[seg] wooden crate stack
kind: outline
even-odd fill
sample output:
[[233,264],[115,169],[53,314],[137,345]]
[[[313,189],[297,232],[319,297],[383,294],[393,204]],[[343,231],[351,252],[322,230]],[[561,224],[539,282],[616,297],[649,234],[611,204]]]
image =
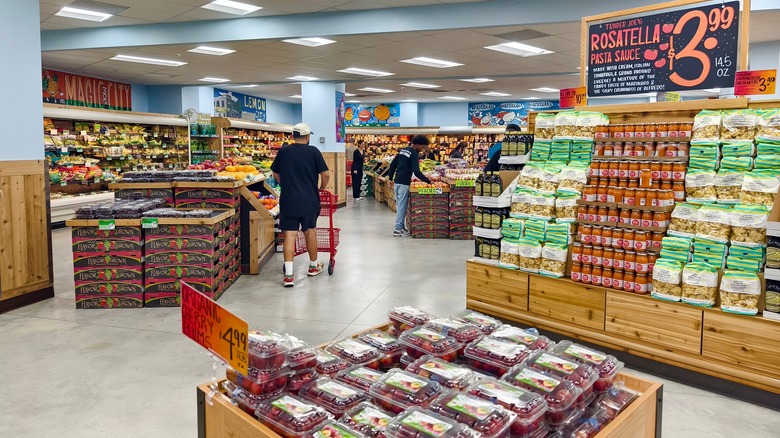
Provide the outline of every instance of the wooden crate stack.
[[474,211],[473,202],[474,190],[474,186],[464,186],[450,185],[449,206],[450,239],[455,240],[469,240],[473,239]]
[[[413,238],[440,239],[449,239],[450,235],[449,226],[449,192],[443,190],[439,193],[427,194],[424,189],[411,188],[410,199],[410,205],[408,211],[408,218],[409,230]],[[422,194],[419,190],[423,190]]]

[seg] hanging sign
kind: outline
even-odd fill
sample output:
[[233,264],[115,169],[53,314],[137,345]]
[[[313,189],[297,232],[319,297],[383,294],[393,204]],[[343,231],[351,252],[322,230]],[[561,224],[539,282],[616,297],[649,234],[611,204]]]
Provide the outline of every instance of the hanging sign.
[[214,88],[214,114],[218,116],[246,120],[251,121],[266,122],[266,115],[267,103],[265,98],[253,96],[222,89]]
[[587,105],[587,87],[578,87],[576,88],[572,88],[564,89],[560,90],[560,97],[559,104],[560,108],[572,108],[576,106],[583,106]]
[[78,75],[54,70],[42,69],[42,98],[45,103],[127,111],[131,111],[132,105],[131,84]]
[[737,71],[734,83],[734,96],[740,96],[770,94],[775,94],[776,90],[776,83],[777,69],[769,70]]
[[351,126],[360,127],[400,127],[400,117],[401,111],[400,104],[395,103],[375,104],[353,104],[345,103],[344,118],[346,124]]
[[468,126],[504,126],[510,124],[516,124],[522,127],[527,126],[528,113],[531,111],[554,110],[560,108],[558,101],[533,100],[535,101],[507,102],[485,102],[469,103],[468,108]]
[[728,1],[721,3],[697,6],[692,8],[591,24],[588,29],[587,52],[587,83],[589,96],[608,96],[654,92],[680,91],[716,88],[727,88],[733,86],[738,60],[740,1]]

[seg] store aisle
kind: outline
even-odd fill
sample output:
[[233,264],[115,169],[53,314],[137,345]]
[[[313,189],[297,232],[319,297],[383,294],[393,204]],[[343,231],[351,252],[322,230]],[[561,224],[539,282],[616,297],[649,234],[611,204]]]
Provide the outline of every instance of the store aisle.
[[[211,380],[211,360],[201,348],[180,334],[179,309],[75,310],[74,305],[69,229],[54,231],[56,298],[0,316],[0,363],[6,391],[0,407],[0,436],[79,438],[104,437],[196,437],[195,385]],[[464,307],[465,260],[473,251],[473,241],[433,241],[392,238],[393,213],[369,199],[340,210],[336,216],[336,225],[342,228],[340,251],[334,276],[306,277],[306,256],[296,259],[296,287],[288,290],[281,287],[281,255],[277,255],[260,276],[244,276],[220,299],[220,303],[247,320],[251,326],[292,333],[315,345],[385,321],[388,308],[407,303],[444,316]],[[780,424],[780,413],[729,399],[669,381],[665,388],[664,437],[705,438],[729,437],[738,432],[741,438],[773,437],[772,424]]]

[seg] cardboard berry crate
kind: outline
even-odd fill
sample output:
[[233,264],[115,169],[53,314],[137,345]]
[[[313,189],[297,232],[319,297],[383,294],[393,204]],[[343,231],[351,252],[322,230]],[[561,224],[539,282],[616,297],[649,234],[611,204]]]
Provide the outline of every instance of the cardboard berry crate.
[[[173,190],[170,186],[166,188],[125,188],[115,189],[114,194],[116,199],[142,199],[146,198],[155,199],[163,199],[165,202],[165,207],[172,208],[174,207],[174,195]],[[113,183],[110,187],[111,188],[115,187]],[[122,186],[122,184],[117,184],[117,186]]]
[[142,293],[138,294],[114,295],[84,295],[76,294],[76,309],[109,309],[132,308],[142,308],[144,304],[143,298],[145,294]]
[[175,207],[178,209],[195,209],[199,208],[208,209],[237,209],[240,205],[240,182],[214,183],[182,182],[174,182],[174,195]]

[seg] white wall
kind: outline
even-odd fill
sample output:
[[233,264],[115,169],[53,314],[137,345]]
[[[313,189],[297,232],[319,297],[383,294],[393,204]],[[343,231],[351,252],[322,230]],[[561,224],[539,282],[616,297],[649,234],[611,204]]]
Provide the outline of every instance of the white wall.
[[412,127],[419,126],[419,110],[418,112],[419,105],[416,103],[410,103],[400,103],[400,126],[405,127]]
[[[750,70],[779,69],[780,72],[780,41],[772,41],[774,42],[754,43],[750,45],[748,62]],[[752,100],[780,99],[780,86],[776,88],[777,94],[760,96],[751,96]]]
[[464,102],[457,102],[453,103],[420,103],[418,106],[418,126],[464,126],[468,125],[468,103]]

